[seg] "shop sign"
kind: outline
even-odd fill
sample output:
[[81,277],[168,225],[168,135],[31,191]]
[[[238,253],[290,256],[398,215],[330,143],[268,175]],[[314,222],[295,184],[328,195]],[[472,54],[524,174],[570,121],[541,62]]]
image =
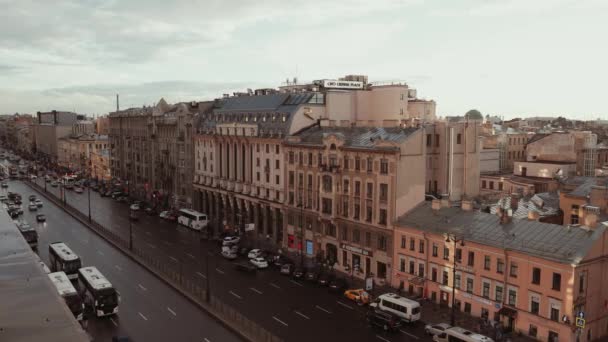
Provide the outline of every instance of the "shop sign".
[[249,223],[251,224],[246,224],[245,227],[245,231],[254,231],[255,229],[255,224],[253,223]]
[[309,255],[313,255],[313,242],[310,240],[306,240],[306,254]]
[[341,248],[348,251],[366,256],[372,257],[372,252],[361,248],[344,244],[341,244]]
[[349,81],[327,80],[323,80],[322,83],[323,87],[328,88],[332,88],[353,89],[362,89],[363,87],[363,82],[355,81]]

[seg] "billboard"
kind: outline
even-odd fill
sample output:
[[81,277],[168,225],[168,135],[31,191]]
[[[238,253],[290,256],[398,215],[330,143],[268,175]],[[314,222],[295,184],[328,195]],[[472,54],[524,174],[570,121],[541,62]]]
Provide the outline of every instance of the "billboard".
[[322,82],[322,86],[326,88],[352,89],[362,89],[363,87],[363,82],[355,81],[350,81],[330,80],[323,80]]

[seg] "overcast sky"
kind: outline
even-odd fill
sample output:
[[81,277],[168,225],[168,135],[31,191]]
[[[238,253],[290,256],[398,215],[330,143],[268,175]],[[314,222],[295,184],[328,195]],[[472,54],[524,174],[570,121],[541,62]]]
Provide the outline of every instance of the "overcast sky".
[[437,100],[438,115],[458,115],[477,107],[481,112],[505,116],[562,115],[583,119],[608,118],[606,97],[608,74],[608,0],[325,0],[292,1],[288,0],[171,0],[107,0],[0,0],[0,113],[29,112],[57,109],[90,114],[102,114],[115,109],[115,93],[121,93],[121,107],[151,105],[163,96],[169,102],[212,99],[226,92],[259,87],[276,87],[288,77],[309,80],[339,77],[346,74],[366,74],[372,81],[404,80],[423,97]]

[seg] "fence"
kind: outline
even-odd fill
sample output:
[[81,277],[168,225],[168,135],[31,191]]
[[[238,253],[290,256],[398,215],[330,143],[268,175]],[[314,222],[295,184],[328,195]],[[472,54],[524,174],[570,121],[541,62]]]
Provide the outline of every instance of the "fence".
[[56,205],[63,208],[66,212],[103,238],[118,248],[124,253],[143,266],[162,280],[180,292],[190,300],[206,311],[242,337],[250,341],[259,342],[282,342],[283,340],[268,331],[216,297],[211,295],[207,299],[207,290],[203,285],[184,274],[175,270],[176,265],[164,262],[146,253],[141,249],[130,245],[129,240],[122,237],[114,231],[110,230],[86,215],[68,203],[63,201],[52,193],[47,192],[44,188],[35,182],[26,181],[27,184]]

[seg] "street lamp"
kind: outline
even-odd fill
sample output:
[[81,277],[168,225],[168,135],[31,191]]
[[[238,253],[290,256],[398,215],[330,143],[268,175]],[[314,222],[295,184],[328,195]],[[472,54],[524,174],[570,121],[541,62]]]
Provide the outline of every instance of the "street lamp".
[[[210,256],[207,252],[207,256],[205,258],[205,275],[206,273],[205,280],[205,299],[207,303],[209,303],[211,294],[210,293],[210,282],[209,261]],[[203,245],[203,239],[201,236],[199,240],[200,244],[200,249],[201,263],[201,269],[202,267]]]
[[300,209],[300,218],[299,222],[300,236],[300,267],[304,267],[304,254],[303,250],[304,246],[304,238],[303,217],[303,211],[304,207],[302,191],[303,191],[302,187],[300,187],[299,198],[299,202],[298,206]]
[[454,246],[453,265],[452,289],[452,294],[451,317],[451,325],[455,327],[455,293],[456,277],[455,279],[456,273],[456,244],[460,242],[460,247],[465,245],[464,237],[458,237],[453,234],[446,234],[446,243],[453,242]]
[[130,210],[129,217],[129,250],[133,251],[133,242],[132,225],[132,220],[133,222],[132,214],[133,214],[132,210]]

